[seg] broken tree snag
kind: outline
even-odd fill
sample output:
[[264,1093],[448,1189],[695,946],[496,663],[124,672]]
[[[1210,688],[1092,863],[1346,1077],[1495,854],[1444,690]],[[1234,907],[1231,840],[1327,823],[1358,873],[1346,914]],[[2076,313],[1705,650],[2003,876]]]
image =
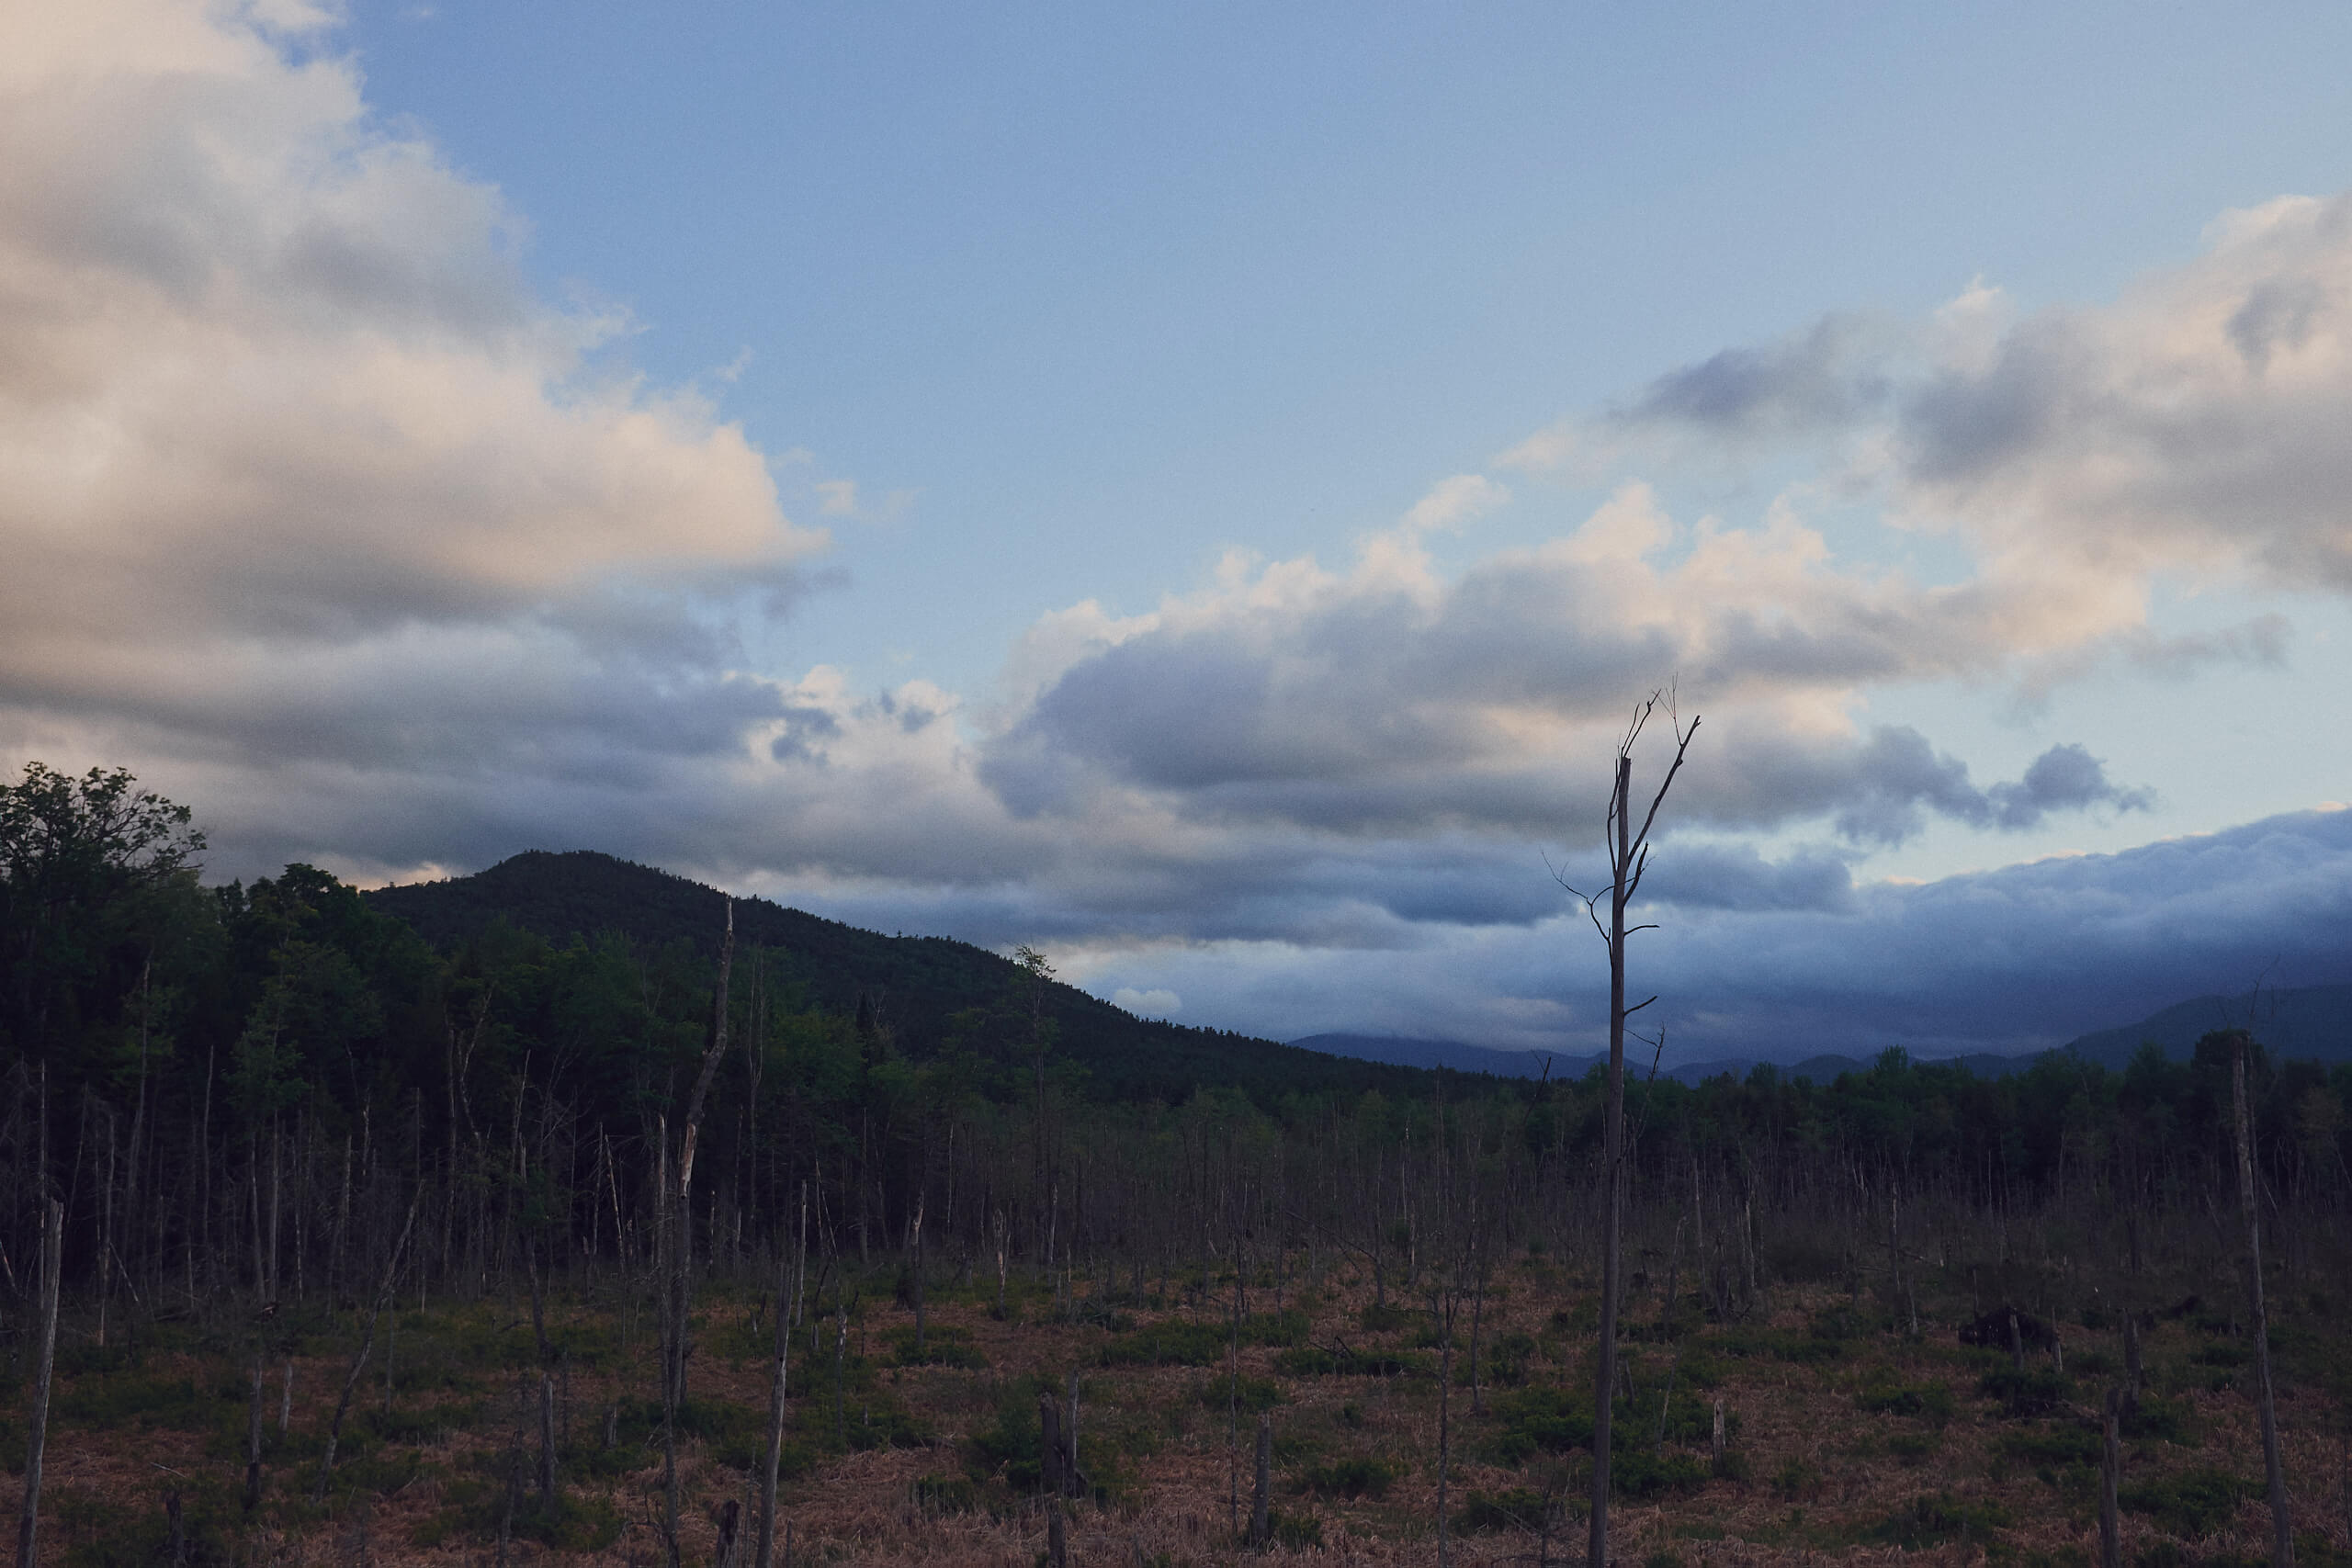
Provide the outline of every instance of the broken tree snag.
[[[1625,985],[1626,939],[1646,926],[1627,926],[1626,918],[1646,868],[1652,828],[1700,724],[1697,715],[1687,728],[1676,718],[1670,690],[1657,690],[1639,705],[1615,751],[1613,784],[1604,819],[1603,843],[1609,856],[1611,916],[1604,929],[1596,908],[1602,889],[1589,897],[1561,879],[1561,885],[1583,904],[1607,948],[1611,971],[1610,1047],[1603,1132],[1601,1213],[1603,1233],[1600,1349],[1596,1371],[1588,1568],[1607,1568],[1612,1402],[1618,1370],[1616,1337],[1622,1283],[1622,1211],[1625,1172],[1624,1122],[1624,1045],[1627,1018],[1656,1000],[1656,996],[1628,1008]],[[1671,761],[1637,829],[1632,825],[1632,769],[1634,748],[1647,722],[1662,704],[1667,705],[1677,745]]]

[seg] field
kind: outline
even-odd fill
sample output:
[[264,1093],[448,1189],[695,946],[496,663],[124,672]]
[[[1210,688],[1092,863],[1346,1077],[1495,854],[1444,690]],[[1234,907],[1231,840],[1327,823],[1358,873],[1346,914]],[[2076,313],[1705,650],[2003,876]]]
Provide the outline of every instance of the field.
[[[1597,1288],[1537,1254],[1520,1254],[1459,1301],[1449,1382],[1431,1300],[1375,1286],[1328,1255],[1257,1269],[1238,1303],[1230,1273],[1012,1287],[1000,1317],[994,1273],[931,1286],[922,1351],[896,1266],[809,1301],[795,1331],[781,1507],[795,1562],[1033,1564],[1044,1551],[1037,1401],[1080,1388],[1080,1460],[1090,1494],[1068,1510],[1070,1560],[1102,1564],[1227,1562],[1244,1555],[1259,1412],[1272,1427],[1272,1562],[1437,1562],[1441,1400],[1446,1404],[1453,1561],[1467,1564],[1582,1561]],[[321,1460],[365,1315],[291,1309],[270,1321],[164,1319],[101,1348],[90,1322],[67,1321],[47,1460],[42,1541],[48,1560],[89,1564],[191,1563],[661,1562],[662,1460],[653,1333],[640,1291],[610,1275],[550,1293],[543,1309],[545,1359],[527,1291],[404,1303],[360,1371],[322,1498]],[[1830,1559],[2074,1563],[2096,1562],[2100,1399],[2122,1375],[2121,1315],[2098,1309],[2046,1315],[2019,1275],[2004,1296],[1928,1273],[1917,1308],[1836,1280],[1768,1287],[1739,1320],[1709,1322],[1687,1292],[1668,1317],[1661,1280],[1636,1277],[1628,1293],[1616,1439],[1613,1555],[1647,1567]],[[2123,1444],[2124,1561],[2152,1566],[2265,1562],[2269,1537],[2247,1340],[2229,1306],[2138,1280],[2145,1382]],[[749,1477],[765,1446],[772,1318],[748,1282],[699,1285],[688,1404],[679,1422],[684,1560],[715,1562],[725,1505],[753,1506]],[[2352,1353],[2332,1282],[2273,1288],[2281,1423],[2303,1562],[2345,1562],[2352,1495],[2342,1393]],[[540,1367],[547,1366],[555,1492],[540,1494]],[[262,1445],[258,1500],[245,1507],[246,1461],[257,1411]],[[23,1400],[0,1437],[22,1468]],[[2019,1371],[2006,1332],[2011,1304],[2028,1346]]]

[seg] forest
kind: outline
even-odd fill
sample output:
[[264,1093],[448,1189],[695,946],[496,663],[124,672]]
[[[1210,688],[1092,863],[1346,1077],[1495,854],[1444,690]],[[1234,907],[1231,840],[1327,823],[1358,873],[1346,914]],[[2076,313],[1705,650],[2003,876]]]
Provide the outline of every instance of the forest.
[[1870,1069],[1821,1084],[1766,1067],[1688,1087],[1635,1064],[1627,1076],[1622,1170],[1609,1170],[1602,1076],[1539,1082],[1384,1066],[1132,1018],[1056,980],[1049,954],[866,932],[593,854],[526,854],[472,878],[363,892],[304,864],[254,882],[207,885],[195,818],[117,769],[72,777],[34,765],[0,794],[0,1331],[14,1384],[0,1453],[28,1484],[19,1548],[55,1562],[1220,1562],[1252,1553],[1367,1562],[1581,1560],[1581,1479],[1591,1472],[1603,1224],[1614,1191],[1626,1247],[1607,1441],[1618,1557],[1673,1565],[1927,1551],[1951,1562],[2327,1562],[2352,1553],[2350,1067],[2275,1059],[2243,1032],[2211,1034],[2186,1061],[2148,1045],[2120,1073],[2057,1053],[1997,1079],[1885,1051]]

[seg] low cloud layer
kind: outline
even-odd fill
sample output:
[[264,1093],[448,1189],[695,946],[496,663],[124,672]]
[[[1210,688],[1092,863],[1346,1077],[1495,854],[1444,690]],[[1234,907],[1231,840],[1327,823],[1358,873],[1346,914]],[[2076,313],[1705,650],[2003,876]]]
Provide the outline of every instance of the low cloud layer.
[[[517,268],[521,220],[415,133],[379,123],[320,17],[168,0],[108,0],[10,25],[0,78],[0,760],[128,764],[206,818],[222,875],[307,859],[369,878],[474,868],[526,847],[606,849],[889,928],[1050,943],[1080,976],[1187,1020],[1266,1030],[1383,1026],[1516,1043],[1576,1037],[1591,1021],[1559,987],[1562,897],[1541,862],[1586,876],[1613,742],[1634,701],[1665,682],[1706,723],[1649,891],[1674,917],[1661,961],[1689,989],[1694,1038],[1790,1031],[1863,997],[1859,1026],[1991,1041],[1974,986],[2020,1010],[2132,975],[2157,981],[2159,936],[2221,974],[2246,954],[2144,913],[2225,886],[2261,934],[2290,910],[2341,920],[2311,879],[2341,861],[2335,817],[2101,863],[2054,863],[1905,890],[1857,878],[1860,860],[1939,826],[2002,836],[2148,808],[2153,788],[2063,739],[2012,778],[1984,778],[1926,729],[1871,718],[1873,697],[1941,681],[2030,694],[2106,664],[2176,680],[2219,662],[2277,664],[2292,638],[2283,616],[2189,634],[2151,621],[2153,585],[2195,573],[2256,584],[2352,586],[2345,428],[2352,414],[2352,207],[2295,198],[2223,219],[2203,254],[2103,305],[2019,317],[1979,288],[1926,323],[1839,316],[1778,342],[1729,348],[1513,448],[1487,473],[1447,476],[1340,559],[1233,560],[1207,585],[1127,617],[1082,603],[1040,617],[1011,649],[996,693],[759,665],[745,633],[788,616],[828,536],[791,517],[863,515],[857,482],[761,454],[714,407],[608,366],[624,317],[550,305]],[[1673,513],[1644,467],[1767,447],[1815,453],[1824,473],[1741,522]],[[1828,493],[1901,529],[1950,535],[1970,567],[1934,583],[1833,552],[1811,504]],[[1478,552],[1476,530],[1559,470],[1600,476],[1609,498],[1539,542]],[[2306,855],[2267,904],[2251,871],[2275,840]]]

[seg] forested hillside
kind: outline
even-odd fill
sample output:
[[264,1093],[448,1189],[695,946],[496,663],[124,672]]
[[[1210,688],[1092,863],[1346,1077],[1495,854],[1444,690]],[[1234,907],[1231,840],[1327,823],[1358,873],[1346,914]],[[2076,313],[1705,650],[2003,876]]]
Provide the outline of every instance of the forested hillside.
[[[1087,1093],[1097,1098],[1180,1100],[1203,1086],[1239,1086],[1258,1094],[1380,1089],[1411,1093],[1414,1076],[1237,1034],[1138,1019],[1073,987],[1047,979],[1030,995],[1031,979],[1014,962],[952,938],[877,934],[758,898],[734,903],[737,941],[756,958],[763,979],[785,1008],[861,1019],[907,1054],[922,1058],[990,1026],[988,1017],[1032,1008],[1052,1039],[1056,1056],[1082,1072]],[[556,948],[618,937],[633,953],[687,952],[714,962],[722,932],[722,894],[682,877],[590,852],[521,853],[470,877],[373,890],[361,896],[371,908],[399,919],[442,952],[456,952],[479,943],[500,924],[544,939]]]

